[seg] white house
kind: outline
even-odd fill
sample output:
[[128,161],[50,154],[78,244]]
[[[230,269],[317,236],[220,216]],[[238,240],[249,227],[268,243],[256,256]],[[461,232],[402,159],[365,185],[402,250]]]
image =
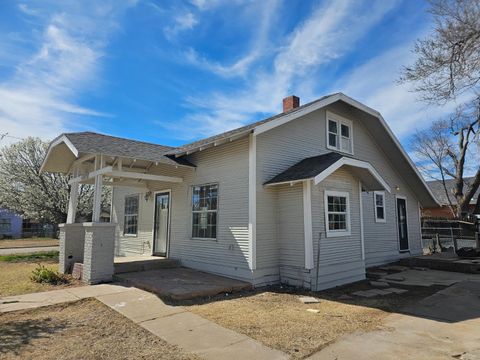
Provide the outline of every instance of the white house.
[[99,203],[101,192],[96,191],[93,223],[63,225],[62,230],[62,270],[66,271],[72,261],[82,260],[87,268],[87,282],[108,281],[113,271],[113,255],[157,255],[180,260],[184,266],[248,281],[257,286],[281,282],[318,290],[365,278],[366,267],[393,261],[402,257],[421,254],[420,208],[437,206],[437,202],[414,165],[380,114],[376,111],[341,93],[335,93],[301,106],[297,97],[283,99],[284,113],[231,131],[175,148],[87,132],[62,134],[52,142],[43,165],[43,171],[71,174],[72,190],[68,223],[74,223],[77,183],[95,183],[97,190],[103,185],[113,186],[112,223],[99,223]]

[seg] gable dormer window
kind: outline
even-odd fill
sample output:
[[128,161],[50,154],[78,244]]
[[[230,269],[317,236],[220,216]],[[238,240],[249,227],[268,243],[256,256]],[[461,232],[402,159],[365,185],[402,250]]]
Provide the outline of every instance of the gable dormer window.
[[344,152],[349,154],[353,154],[352,122],[349,120],[332,113],[327,112],[327,148],[338,151]]

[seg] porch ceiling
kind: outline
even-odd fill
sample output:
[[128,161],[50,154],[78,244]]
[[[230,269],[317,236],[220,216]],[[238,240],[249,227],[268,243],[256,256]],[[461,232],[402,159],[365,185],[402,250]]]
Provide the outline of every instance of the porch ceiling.
[[342,167],[346,167],[355,176],[361,180],[363,186],[367,191],[376,190],[382,190],[391,191],[390,187],[386,182],[369,162],[354,159],[335,152],[331,152],[325,154],[304,159],[274,177],[263,184],[267,186],[271,186],[292,183],[307,180],[313,180],[315,184],[319,183],[335,171]]

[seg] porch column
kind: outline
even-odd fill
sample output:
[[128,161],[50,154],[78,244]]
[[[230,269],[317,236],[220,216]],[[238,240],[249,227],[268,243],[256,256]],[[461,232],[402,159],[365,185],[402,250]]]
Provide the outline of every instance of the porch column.
[[83,280],[90,284],[112,281],[112,277],[114,273],[114,258],[115,236],[116,223],[83,223],[85,234],[83,268]]
[[79,183],[74,181],[71,185],[69,200],[68,207],[67,218],[66,222],[67,224],[71,224],[75,223],[77,205],[78,203],[78,191]]
[[97,223],[95,222],[100,222],[101,209],[102,191],[103,179],[103,175],[96,175],[95,177],[94,194],[93,209],[92,222]]
[[71,272],[74,263],[78,262],[82,264],[84,257],[84,245],[85,233],[83,224],[79,223],[73,224],[59,224],[60,231],[59,252],[59,272],[66,274]]

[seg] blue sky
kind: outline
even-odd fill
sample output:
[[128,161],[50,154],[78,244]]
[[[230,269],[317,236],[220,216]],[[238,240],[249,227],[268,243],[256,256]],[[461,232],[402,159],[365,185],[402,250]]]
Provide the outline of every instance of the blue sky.
[[270,1],[215,0],[167,1],[141,0],[107,1],[0,1],[0,133],[8,132],[11,137],[4,139],[4,143],[32,135],[48,140],[62,132],[87,130],[175,146],[237,127],[280,112],[282,97],[295,94],[305,103],[328,93],[341,91],[380,111],[399,138],[405,143],[413,132],[445,113],[450,108],[425,107],[407,87],[396,82],[401,66],[411,64],[415,56],[411,52],[416,38],[427,36],[432,26],[425,2],[404,0]]

